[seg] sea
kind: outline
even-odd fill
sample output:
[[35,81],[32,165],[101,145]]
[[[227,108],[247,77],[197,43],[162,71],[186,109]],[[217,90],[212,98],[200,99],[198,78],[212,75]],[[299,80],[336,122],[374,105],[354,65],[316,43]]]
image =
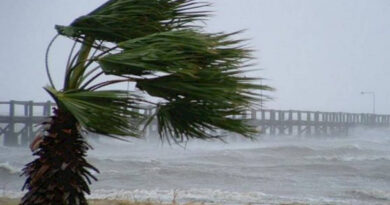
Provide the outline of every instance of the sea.
[[[314,136],[310,137],[288,136],[257,136],[255,141],[248,140],[233,136],[226,137],[226,142],[218,141],[201,141],[193,140],[179,145],[160,142],[157,136],[141,140],[135,139],[130,142],[124,142],[103,137],[95,138],[91,137],[87,138],[94,149],[88,152],[88,160],[101,171],[95,174],[99,180],[91,185],[92,193],[87,198],[102,199],[115,199],[139,201],[152,201],[168,203],[174,201],[179,204],[190,202],[213,205],[218,204],[234,205],[275,204],[376,204],[380,205],[390,204],[390,130],[372,130],[356,129],[347,136]],[[0,197],[21,197],[24,178],[19,176],[24,164],[34,159],[27,147],[8,147],[0,146]]]

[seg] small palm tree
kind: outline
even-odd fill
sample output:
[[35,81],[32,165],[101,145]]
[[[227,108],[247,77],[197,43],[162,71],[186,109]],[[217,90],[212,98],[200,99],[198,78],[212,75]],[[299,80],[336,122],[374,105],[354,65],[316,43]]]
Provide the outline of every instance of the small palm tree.
[[[159,136],[163,139],[178,142],[193,138],[208,139],[221,138],[214,129],[221,129],[239,134],[250,139],[255,132],[254,128],[246,124],[245,120],[235,119],[231,117],[242,112],[262,97],[255,90],[271,90],[267,86],[251,83],[257,79],[243,77],[244,68],[251,58],[248,50],[241,45],[242,41],[230,39],[235,33],[204,33],[197,22],[205,20],[210,13],[201,10],[209,5],[190,0],[110,0],[87,15],[79,17],[68,26],[56,26],[57,34],[74,40],[74,44],[68,59],[62,88],[56,88],[52,81],[47,67],[50,85],[45,88],[57,105],[50,119],[43,123],[44,131],[32,153],[38,158],[26,165],[23,171],[27,178],[23,188],[28,190],[20,203],[27,205],[80,205],[87,204],[84,194],[90,193],[89,184],[97,178],[90,171],[99,171],[85,160],[86,153],[90,146],[86,143],[84,133],[90,132],[121,139],[125,136],[139,137],[141,133],[140,126],[149,124],[153,119],[157,119]],[[124,90],[114,90],[109,86],[117,83],[134,83],[139,92]],[[142,108],[153,108],[157,111],[151,116],[144,116],[136,111]],[[152,101],[146,96],[158,97],[160,101]],[[102,77],[107,75],[114,76],[110,81]]]

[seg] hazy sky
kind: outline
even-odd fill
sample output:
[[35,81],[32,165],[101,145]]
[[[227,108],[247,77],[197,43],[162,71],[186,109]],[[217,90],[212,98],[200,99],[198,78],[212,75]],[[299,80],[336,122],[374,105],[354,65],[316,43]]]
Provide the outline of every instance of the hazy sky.
[[[248,29],[241,37],[250,38],[249,45],[256,50],[257,67],[263,69],[253,75],[269,79],[265,82],[277,89],[271,96],[275,99],[267,104],[267,108],[278,109],[294,109],[323,111],[372,112],[372,99],[370,95],[361,95],[360,91],[374,91],[376,95],[376,112],[390,114],[390,0],[219,0],[210,0],[213,4],[214,15],[207,23],[208,31],[223,31],[230,32],[243,29]],[[44,101],[50,99],[42,87],[48,83],[44,67],[44,54],[48,43],[55,34],[54,24],[66,25],[79,16],[87,13],[105,1],[102,0],[0,0],[0,60],[1,64],[0,85],[0,101],[17,100],[25,100]],[[70,41],[63,39],[55,43],[50,62],[55,79],[61,82]]]

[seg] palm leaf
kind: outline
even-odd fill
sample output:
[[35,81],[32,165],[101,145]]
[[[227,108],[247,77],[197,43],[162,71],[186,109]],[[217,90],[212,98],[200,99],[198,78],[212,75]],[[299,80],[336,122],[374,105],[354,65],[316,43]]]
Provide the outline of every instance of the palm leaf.
[[82,38],[84,35],[92,37],[98,40],[103,40],[111,42],[119,42],[159,32],[170,31],[168,30],[192,27],[190,23],[199,20],[203,20],[208,16],[207,12],[198,10],[208,4],[195,2],[194,0],[111,0],[109,1],[87,15],[79,17],[68,26],[56,26],[58,33],[69,37]]
[[200,100],[202,99],[220,103],[228,103],[243,106],[247,106],[253,101],[257,101],[257,94],[251,92],[252,90],[257,89],[270,90],[271,88],[261,85],[259,85],[249,82],[257,79],[253,79],[231,75],[216,69],[204,69],[190,75],[184,74],[175,74],[149,79],[142,79],[137,81],[137,88],[146,91],[149,95],[166,99],[170,101],[184,98]]
[[[208,13],[200,10],[208,4],[199,3],[194,0],[110,0],[90,13],[75,20],[68,26],[57,26],[57,31],[61,34],[83,42],[86,48],[92,47],[87,43],[87,39],[114,42],[115,52],[106,52],[103,48],[100,57],[91,59],[91,63],[96,60],[103,72],[95,75],[103,74],[119,76],[136,83],[136,87],[150,95],[162,99],[164,103],[159,103],[156,115],[158,122],[160,135],[164,138],[182,139],[195,137],[204,138],[218,137],[213,133],[213,129],[223,129],[249,137],[254,133],[254,129],[247,125],[246,121],[232,118],[232,116],[240,114],[249,107],[269,98],[257,92],[261,90],[273,90],[269,87],[257,84],[258,78],[249,78],[244,76],[247,64],[252,58],[248,49],[242,45],[243,40],[234,40],[232,37],[241,32],[229,33],[204,33],[192,25],[196,21],[207,18]],[[79,86],[71,86],[67,92],[58,92],[55,97],[60,105],[73,114],[83,126],[92,131],[108,135],[137,135],[137,127],[139,123],[139,115],[127,108],[139,106],[134,102],[140,102],[135,95],[128,96],[126,91],[97,91],[95,90],[121,80],[93,84],[96,78],[92,78],[91,83],[77,91],[73,91]],[[72,75],[77,82],[81,82],[84,78],[83,62],[87,60],[89,51],[85,53],[79,66],[73,69],[81,75]],[[89,91],[82,91],[85,87]]]
[[233,34],[202,34],[192,30],[182,30],[159,33],[118,43],[118,46],[124,50],[120,53],[106,56],[98,60],[105,73],[121,76],[128,75],[146,75],[164,71],[165,75],[152,78],[136,78],[136,87],[152,96],[164,99],[168,102],[160,105],[156,114],[158,122],[160,136],[167,139],[171,138],[181,140],[196,137],[205,139],[219,137],[212,131],[218,128],[238,133],[249,138],[254,132],[253,128],[247,125],[246,120],[232,119],[231,116],[241,114],[246,108],[263,100],[264,96],[260,95],[256,90],[273,90],[269,86],[255,84],[261,79],[244,77],[244,63],[251,59],[249,54],[250,50],[238,45],[241,41],[230,39]]
[[220,138],[221,136],[216,133],[216,129],[221,129],[241,134],[246,137],[251,138],[256,131],[253,127],[249,126],[245,120],[239,119],[232,119],[232,116],[240,114],[243,110],[241,109],[233,109],[227,104],[215,104],[211,102],[182,99],[164,104],[158,107],[157,113],[158,129],[161,138],[172,139],[176,142],[178,142],[192,138],[209,139]]
[[117,45],[124,50],[121,53],[109,55],[99,59],[99,63],[106,74],[121,75],[145,75],[156,71],[170,73],[178,72],[191,73],[202,68],[212,67],[222,69],[236,67],[245,61],[250,59],[249,50],[242,48],[238,45],[241,41],[233,40],[228,39],[237,33],[227,34],[202,34],[193,30],[183,30],[179,31],[172,31],[155,34],[140,38],[124,41]]
[[249,107],[268,98],[253,91],[258,90],[273,90],[269,86],[257,85],[251,82],[256,79],[235,76],[217,69],[204,69],[193,75],[174,74],[153,79],[139,80],[136,87],[147,92],[151,95],[166,99],[169,102],[161,104],[156,115],[158,122],[160,135],[164,138],[182,139],[195,138],[195,137],[204,139],[219,137],[212,132],[216,129],[221,129],[237,133],[250,138],[255,131],[255,129],[249,125],[246,120],[233,119],[232,116],[241,114]]
[[111,90],[107,91],[96,91],[92,92],[88,91],[66,92],[58,92],[50,88],[45,88],[53,97],[56,101],[59,107],[60,107],[71,113],[84,128],[88,130],[99,134],[108,135],[131,136],[136,137],[139,135],[138,126],[142,119],[142,115],[135,111],[134,109],[139,109],[139,106],[136,101],[138,97],[126,91]]

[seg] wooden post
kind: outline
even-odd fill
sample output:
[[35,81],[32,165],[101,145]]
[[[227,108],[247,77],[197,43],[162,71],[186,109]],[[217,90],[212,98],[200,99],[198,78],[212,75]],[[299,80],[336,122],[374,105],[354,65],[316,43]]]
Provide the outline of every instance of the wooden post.
[[355,116],[354,114],[350,114],[350,124],[353,125],[354,124]]
[[288,120],[288,135],[293,135],[293,113],[290,109],[288,112],[289,115]]
[[248,115],[247,111],[245,111],[241,114],[242,118],[240,118],[244,120],[249,118],[247,118],[248,116]]
[[31,137],[30,138],[30,134],[32,129],[32,116],[30,116],[30,112],[32,103],[32,101],[30,101],[25,103],[24,104],[24,115],[25,119],[23,131],[21,134],[21,145],[24,146],[28,145],[29,142]]
[[307,112],[307,116],[306,129],[306,136],[311,136],[312,132],[311,134],[311,122],[312,124],[311,119],[311,113],[309,112]]
[[297,111],[297,124],[298,136],[301,136],[301,128],[302,120],[301,111]]
[[376,126],[378,121],[378,116],[374,114],[372,114],[372,122],[373,126]]
[[322,122],[323,128],[322,126],[322,131],[324,135],[328,135],[329,123],[328,125],[329,117],[329,113],[322,113]]
[[257,110],[253,109],[250,110],[250,116],[251,114],[250,119],[250,121],[253,126],[254,126],[256,130],[259,130],[259,122],[257,118]]
[[251,109],[251,120],[256,121],[257,121],[257,111],[255,109]]
[[275,120],[275,112],[274,110],[270,110],[270,135],[274,136],[276,134],[275,131],[275,123],[276,125]]
[[320,135],[320,126],[319,117],[319,113],[318,111],[314,113],[314,121],[315,125],[314,127],[315,131],[315,135],[318,135],[316,136]]
[[28,143],[27,141],[28,145],[33,140],[35,136],[34,137],[33,124],[33,110],[34,106],[33,105],[33,101],[29,101],[29,114],[28,112],[29,119],[30,125],[29,123],[28,130]]
[[51,103],[52,102],[48,101],[44,104],[43,112],[43,116],[50,116],[51,112]]
[[343,113],[339,112],[338,115],[338,125],[337,123],[338,129],[338,133],[336,134],[339,134],[343,132],[344,126],[343,127],[344,118],[343,120],[344,116]]
[[14,101],[10,101],[9,106],[9,122],[8,129],[4,137],[4,145],[7,146],[17,146],[18,144],[18,140],[17,136],[15,132],[15,123],[14,119],[15,115],[15,103]]
[[260,127],[262,135],[263,134],[267,134],[266,123],[266,117],[265,112],[267,111],[262,109],[260,110],[261,114]]
[[331,115],[330,123],[328,124],[330,124],[329,129],[330,127],[329,134],[331,137],[334,133],[335,131],[335,122],[336,116],[335,116],[336,114],[334,113],[329,114]]
[[284,129],[285,128],[284,125],[285,124],[284,121],[285,123],[284,118],[285,116],[284,111],[279,111],[281,110],[277,111],[278,113],[278,119],[277,124],[278,122],[279,133],[277,134],[282,135],[284,135],[285,134]]

